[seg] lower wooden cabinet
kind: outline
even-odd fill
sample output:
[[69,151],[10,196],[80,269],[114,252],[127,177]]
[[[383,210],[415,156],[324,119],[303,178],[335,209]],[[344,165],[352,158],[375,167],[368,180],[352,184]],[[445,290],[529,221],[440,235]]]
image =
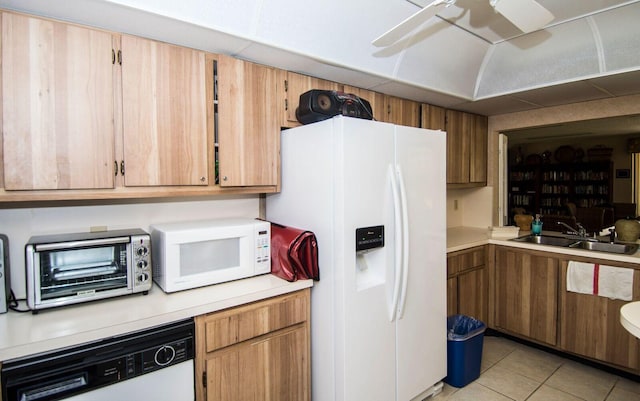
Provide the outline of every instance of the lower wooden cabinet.
[[196,399],[201,401],[206,400],[256,400],[287,401],[310,400],[310,339],[309,335],[310,301],[310,290],[306,289],[298,292],[215,313],[196,317]]
[[[559,303],[560,301],[560,347],[566,351],[612,364],[618,367],[629,368],[636,371],[640,370],[640,341],[628,332],[620,323],[620,308],[628,302],[594,295],[583,294],[566,291],[566,283],[568,260],[561,260],[560,264],[561,274]],[[636,271],[634,275],[634,291],[633,301],[640,301],[640,272]],[[591,259],[581,261],[611,265],[611,261],[599,261]],[[629,264],[614,263],[616,266],[632,268]]]
[[488,270],[486,267],[486,246],[481,246],[447,254],[447,261],[448,276],[447,285],[447,315],[462,314],[476,318],[486,323],[488,318],[488,291],[489,287],[488,274]]
[[495,273],[496,277],[495,286],[495,325],[499,328],[513,334],[521,335],[530,339],[551,345],[555,345],[557,341],[557,299],[559,278],[558,273],[558,259],[544,252],[538,252],[500,246],[495,248]]

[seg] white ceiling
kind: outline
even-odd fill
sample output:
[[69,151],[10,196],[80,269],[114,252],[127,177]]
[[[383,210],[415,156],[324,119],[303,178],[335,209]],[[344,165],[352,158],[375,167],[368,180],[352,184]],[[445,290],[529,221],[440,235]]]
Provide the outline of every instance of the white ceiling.
[[493,115],[542,107],[640,93],[640,0],[537,0],[556,17],[545,29],[524,35],[489,6],[489,0],[461,0],[418,28],[406,38],[387,48],[376,48],[369,42],[421,8],[406,0],[324,0],[320,1],[268,0],[0,0],[0,7],[22,11],[143,36],[213,52],[227,54],[265,64],[436,105],[488,115]]

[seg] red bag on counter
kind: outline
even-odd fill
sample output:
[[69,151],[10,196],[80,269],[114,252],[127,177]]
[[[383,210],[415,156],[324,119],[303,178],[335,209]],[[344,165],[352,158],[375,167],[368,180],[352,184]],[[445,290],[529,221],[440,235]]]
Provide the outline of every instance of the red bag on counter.
[[285,226],[271,222],[271,273],[285,280],[292,282],[298,280],[311,279],[319,281],[318,251],[317,240],[313,232]]

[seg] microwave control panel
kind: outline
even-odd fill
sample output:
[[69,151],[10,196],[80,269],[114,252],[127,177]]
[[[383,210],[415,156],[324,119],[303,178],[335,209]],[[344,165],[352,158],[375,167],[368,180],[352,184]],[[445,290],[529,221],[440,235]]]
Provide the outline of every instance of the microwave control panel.
[[270,254],[271,253],[270,248],[271,239],[270,232],[270,223],[267,222],[263,223],[256,223],[255,231],[256,247],[256,274],[267,273],[271,271]]

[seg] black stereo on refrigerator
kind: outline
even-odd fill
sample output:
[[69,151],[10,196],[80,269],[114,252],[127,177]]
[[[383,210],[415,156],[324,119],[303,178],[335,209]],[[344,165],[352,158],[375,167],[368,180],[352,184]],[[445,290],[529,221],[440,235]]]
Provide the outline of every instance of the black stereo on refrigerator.
[[299,122],[303,124],[307,124],[328,119],[337,115],[341,115],[358,118],[372,120],[373,114],[370,102],[355,95],[338,91],[324,90],[318,90],[314,89],[306,92],[300,95],[299,105],[296,111],[296,117]]

